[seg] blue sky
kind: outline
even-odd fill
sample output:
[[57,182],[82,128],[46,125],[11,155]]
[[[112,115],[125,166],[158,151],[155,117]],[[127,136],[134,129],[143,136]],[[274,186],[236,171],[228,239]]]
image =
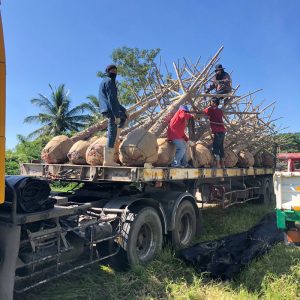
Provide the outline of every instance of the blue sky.
[[171,63],[183,57],[196,61],[200,55],[204,62],[217,51],[221,44],[225,47],[221,56],[221,61],[228,71],[232,71],[233,85],[241,84],[240,94],[260,88],[265,89],[256,97],[257,101],[267,99],[266,103],[277,101],[274,117],[284,117],[277,124],[290,127],[287,131],[293,132],[300,131],[300,93],[298,89],[300,85],[300,1],[296,0],[261,0],[185,1],[153,0],[149,1],[137,0],[42,0],[2,0],[1,8],[5,37],[7,68],[7,89],[6,142],[7,148],[13,148],[16,144],[16,134],[25,135],[38,128],[38,124],[24,124],[23,121],[26,116],[38,113],[37,109],[30,104],[30,99],[36,97],[38,92],[49,96],[49,83],[56,86],[63,82],[70,91],[73,106],[83,102],[86,96],[92,94],[97,95],[99,80],[96,76],[97,70],[103,70],[110,61],[110,55],[115,48],[124,46],[148,49],[161,48],[161,58],[171,67]]

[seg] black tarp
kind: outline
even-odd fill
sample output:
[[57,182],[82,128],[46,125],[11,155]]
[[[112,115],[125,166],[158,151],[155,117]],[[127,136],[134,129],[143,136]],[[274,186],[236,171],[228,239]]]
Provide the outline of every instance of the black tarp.
[[230,279],[240,272],[242,268],[249,264],[252,260],[266,253],[275,244],[283,240],[283,232],[276,228],[276,213],[269,213],[260,222],[249,230],[245,232],[227,236],[224,238],[214,241],[200,243],[190,248],[182,250],[180,253],[180,257],[185,261],[192,264],[198,272],[208,272],[212,278],[225,280]]
[[23,176],[5,176],[5,200],[3,208],[10,209],[12,206],[12,202],[14,198],[14,192],[15,190],[17,201],[17,212],[34,212],[52,208],[54,204],[53,200],[49,199],[51,189],[47,181],[36,178]]

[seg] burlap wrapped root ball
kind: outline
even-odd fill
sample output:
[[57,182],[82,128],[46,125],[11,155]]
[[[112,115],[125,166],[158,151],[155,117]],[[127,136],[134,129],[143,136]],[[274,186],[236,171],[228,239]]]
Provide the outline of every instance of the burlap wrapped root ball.
[[274,155],[273,155],[270,153],[266,151],[263,151],[261,155],[262,157],[262,165],[265,167],[269,167],[273,168],[274,166]]
[[[208,148],[203,145],[199,143],[197,143],[195,147],[195,152],[194,150],[195,155],[193,163],[194,163],[194,167],[198,168],[199,167],[208,167],[212,166],[213,160],[213,156],[211,152]],[[192,152],[191,148],[189,152],[192,153],[191,150]]]
[[238,157],[234,151],[230,149],[225,149],[224,152],[225,157],[224,158],[225,161],[224,162],[226,168],[231,168],[235,167],[238,161]]
[[155,163],[154,162],[154,166],[161,167],[165,167],[169,166],[172,162],[174,158],[175,154],[175,145],[171,142],[169,142],[167,138],[159,138],[158,140],[157,138],[158,150],[158,157]]
[[263,166],[262,153],[263,152],[259,152],[255,154],[254,157],[254,166],[257,167],[261,167]]
[[243,150],[238,153],[238,166],[243,168],[248,167],[253,167],[254,163],[254,157],[251,152],[250,152],[247,150]]
[[70,162],[74,164],[87,164],[86,159],[86,152],[88,148],[91,144],[93,142],[89,141],[85,141],[79,140],[72,146],[67,155]]
[[53,138],[52,138],[42,150],[41,155],[41,159],[47,163],[50,164],[54,164],[63,163],[67,162],[68,158],[67,155],[69,151],[73,145],[73,143],[71,139],[64,135],[60,135]]
[[[100,137],[89,146],[86,151],[86,162],[90,165],[96,166],[97,165],[103,165],[104,155],[104,147],[106,147],[107,143],[107,138],[105,137]],[[120,142],[118,141],[115,146],[114,161],[117,162],[119,161],[118,149]]]
[[138,128],[129,133],[124,139],[121,144],[119,150],[119,156],[120,160],[124,165],[129,166],[142,166],[146,163],[152,163],[152,164],[156,162],[158,157],[158,148],[157,139],[155,135],[149,132],[142,128]]

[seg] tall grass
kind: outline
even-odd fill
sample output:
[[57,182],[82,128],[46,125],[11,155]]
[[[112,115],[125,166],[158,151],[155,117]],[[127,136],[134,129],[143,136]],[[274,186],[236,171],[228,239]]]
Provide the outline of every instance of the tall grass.
[[[156,260],[145,267],[137,266],[125,272],[115,270],[107,266],[95,265],[77,272],[36,289],[25,295],[21,295],[21,299],[54,299],[58,300],[77,299],[214,299],[300,299],[300,249],[289,247],[278,243],[269,253],[253,262],[238,275],[234,280],[223,282],[210,280],[207,274],[199,274],[191,267],[179,260],[169,248],[165,248]],[[202,235],[198,241],[213,240],[229,234],[245,231],[255,224],[268,212],[273,209],[262,205],[249,204],[243,206],[230,208],[225,210],[214,208],[203,210],[203,226]]]

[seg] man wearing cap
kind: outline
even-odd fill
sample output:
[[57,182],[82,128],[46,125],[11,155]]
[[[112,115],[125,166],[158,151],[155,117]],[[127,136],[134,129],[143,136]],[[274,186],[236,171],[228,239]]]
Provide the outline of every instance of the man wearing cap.
[[203,110],[204,114],[208,116],[210,121],[210,125],[213,136],[213,141],[212,152],[214,156],[214,159],[215,167],[220,168],[225,168],[225,164],[224,145],[225,132],[226,130],[224,124],[224,120],[223,122],[224,115],[222,110],[218,108],[220,101],[220,100],[216,98],[212,98],[210,102],[210,106],[206,108]]
[[168,140],[172,142],[175,146],[176,151],[175,156],[173,162],[171,166],[174,167],[188,167],[187,157],[186,159],[187,154],[188,144],[192,146],[195,144],[187,138],[185,132],[187,121],[191,118],[193,118],[193,115],[189,113],[189,109],[188,109],[187,105],[181,105],[179,109],[172,118],[168,126],[167,133]]
[[232,90],[232,83],[230,75],[226,72],[225,72],[223,67],[222,64],[217,64],[215,67],[215,75],[212,80],[212,84],[205,90],[205,93],[209,93],[211,90],[215,89],[215,93],[218,94],[226,94],[231,92]]
[[108,65],[105,71],[105,76],[100,84],[99,93],[100,111],[104,117],[106,117],[108,120],[107,134],[108,138],[106,147],[104,147],[104,157],[103,166],[118,166],[118,164],[114,162],[113,158],[114,156],[114,150],[115,142],[119,137],[121,131],[125,124],[127,117],[126,113],[126,109],[119,103],[118,99],[116,81],[115,81],[117,74],[117,67],[114,65]]

